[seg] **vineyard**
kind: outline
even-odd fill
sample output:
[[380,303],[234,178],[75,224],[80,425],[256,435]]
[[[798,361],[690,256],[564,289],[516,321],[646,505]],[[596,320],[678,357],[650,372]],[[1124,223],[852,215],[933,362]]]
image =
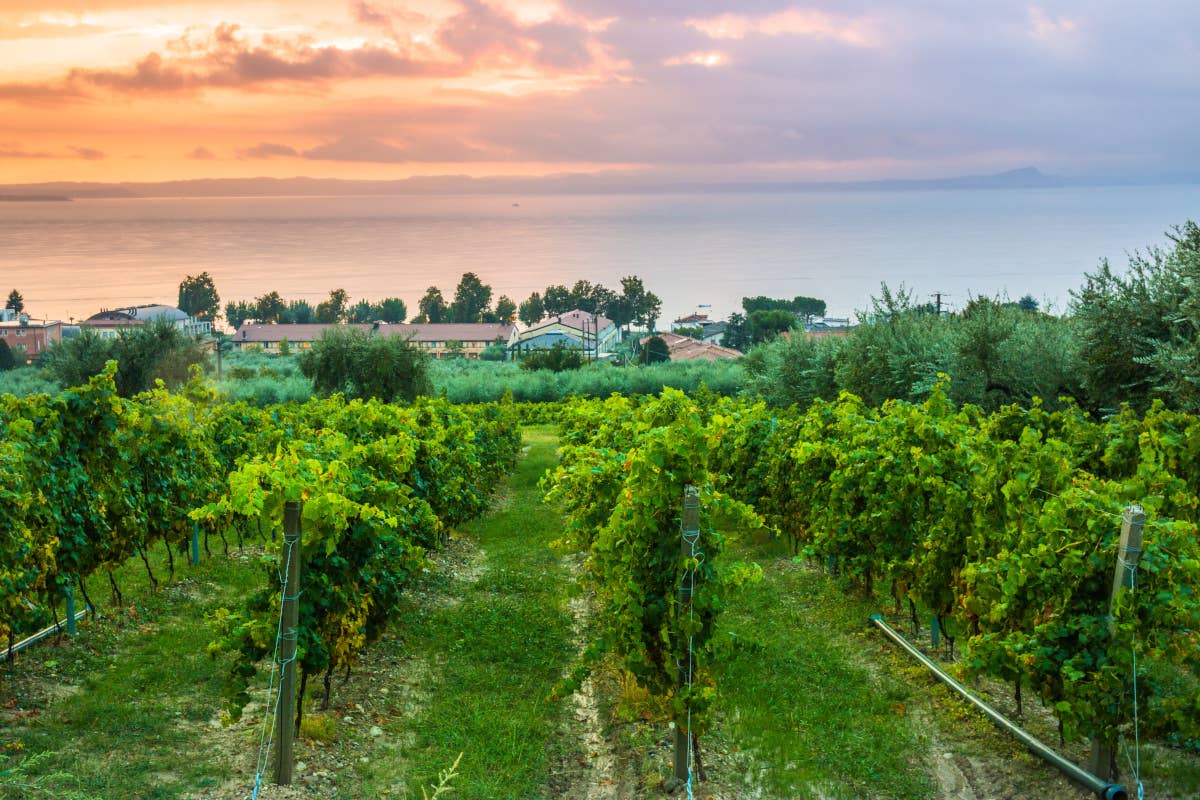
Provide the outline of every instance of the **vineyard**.
[[[476,764],[463,780],[463,796],[623,796],[581,790],[556,773],[577,774],[572,748],[604,750],[603,744],[564,743],[560,732],[585,710],[592,737],[612,712],[666,733],[628,746],[659,753],[666,774],[615,784],[637,794],[658,785],[703,797],[704,778],[732,787],[730,771],[748,769],[782,795],[821,782],[803,769],[841,776],[830,796],[928,797],[920,777],[892,783],[800,754],[812,744],[796,708],[774,708],[757,727],[792,719],[779,745],[738,725],[737,718],[758,719],[755,670],[796,671],[795,683],[772,691],[791,698],[816,652],[847,686],[867,677],[833,665],[848,641],[868,641],[866,608],[882,611],[936,654],[962,681],[1010,695],[1018,715],[1036,706],[1052,716],[1060,744],[1092,739],[1112,751],[1114,773],[1131,786],[1141,777],[1139,743],[1175,753],[1157,773],[1194,790],[1200,777],[1192,756],[1200,741],[1200,420],[1159,407],[1096,422],[1077,409],[1005,408],[993,414],[951,404],[940,385],[923,404],[894,402],[872,409],[853,396],[788,411],[704,393],[537,404],[454,405],[438,398],[403,406],[335,399],[265,407],[225,402],[197,375],[178,395],[159,390],[127,400],[116,396],[111,370],[58,396],[0,397],[0,635],[10,644],[51,623],[76,596],[103,619],[120,619],[136,597],[166,597],[192,570],[229,570],[199,602],[205,622],[193,669],[216,704],[194,711],[235,731],[274,733],[267,711],[281,662],[293,660],[298,673],[297,705],[282,715],[301,732],[367,701],[338,699],[351,673],[378,674],[392,652],[410,671],[392,676],[405,685],[433,671],[450,700],[422,693],[409,763],[426,781],[462,753],[508,747],[510,765]],[[1123,513],[1135,503],[1145,511],[1145,531],[1131,585],[1109,606]],[[834,640],[804,630],[810,608],[788,607],[803,585],[829,613],[853,601],[860,631]],[[520,462],[521,424],[553,423],[561,449],[553,461],[551,439],[536,439],[538,467]],[[51,775],[14,738],[0,777]],[[888,726],[912,689],[872,690],[893,698],[868,712]],[[271,796],[262,762],[242,787]],[[873,774],[914,759],[879,753]],[[287,601],[294,603],[295,635],[279,622]],[[293,595],[284,588],[290,562],[302,577]],[[287,508],[299,509],[297,532],[284,526]],[[472,534],[481,542],[478,557],[463,550]],[[484,693],[484,684],[501,686],[508,701]]]

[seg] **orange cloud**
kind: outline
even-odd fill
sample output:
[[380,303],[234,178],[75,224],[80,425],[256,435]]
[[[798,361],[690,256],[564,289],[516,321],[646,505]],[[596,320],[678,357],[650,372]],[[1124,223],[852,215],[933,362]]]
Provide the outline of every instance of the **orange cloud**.
[[756,16],[730,13],[708,18],[689,19],[687,24],[714,39],[741,39],[752,34],[771,36],[799,36],[820,39],[827,39],[858,47],[865,47],[877,44],[880,38],[873,22],[862,18],[851,18],[815,9],[792,8],[770,14]]

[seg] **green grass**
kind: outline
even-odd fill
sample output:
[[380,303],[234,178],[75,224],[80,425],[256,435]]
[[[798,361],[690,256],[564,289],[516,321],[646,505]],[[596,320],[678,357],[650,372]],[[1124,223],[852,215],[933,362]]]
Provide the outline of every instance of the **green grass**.
[[[192,568],[176,557],[176,582],[153,594],[142,561],[135,559],[116,571],[127,601],[124,610],[110,605],[107,576],[88,580],[89,595],[103,608],[101,619],[81,622],[79,638],[42,642],[19,655],[17,664],[0,668],[0,692],[35,714],[6,729],[0,738],[10,751],[40,758],[27,770],[32,777],[56,775],[45,783],[55,797],[71,792],[107,798],[172,798],[187,790],[214,785],[225,778],[220,762],[192,756],[204,751],[208,721],[219,705],[224,666],[209,659],[204,649],[211,637],[203,616],[218,606],[234,603],[262,580],[256,564],[217,556]],[[166,583],[166,556],[161,547],[151,557],[157,578]],[[27,797],[26,790],[0,783],[0,798]]]
[[542,503],[536,480],[555,460],[556,438],[548,428],[526,429],[525,440],[531,449],[502,491],[502,507],[465,527],[463,533],[476,541],[482,552],[480,573],[475,580],[451,582],[445,589],[458,602],[418,607],[406,624],[409,654],[432,670],[430,691],[416,719],[407,724],[414,745],[401,761],[372,767],[361,785],[366,797],[391,785],[397,772],[422,777],[426,784],[464,752],[453,790],[456,798],[522,798],[553,797],[547,788],[551,767],[574,742],[559,743],[557,735],[566,706],[546,700],[573,655],[570,618],[563,608],[563,589],[568,577],[559,556],[547,545],[561,534],[561,518]]
[[764,565],[764,580],[739,589],[722,621],[724,635],[736,641],[732,657],[718,669],[717,679],[724,736],[750,751],[763,768],[761,783],[780,797],[811,796],[846,798],[925,798],[934,792],[921,759],[922,747],[904,715],[910,687],[884,672],[874,673],[862,657],[863,637],[871,607],[855,600],[824,575],[805,569],[768,547],[746,548],[735,557],[753,559]]

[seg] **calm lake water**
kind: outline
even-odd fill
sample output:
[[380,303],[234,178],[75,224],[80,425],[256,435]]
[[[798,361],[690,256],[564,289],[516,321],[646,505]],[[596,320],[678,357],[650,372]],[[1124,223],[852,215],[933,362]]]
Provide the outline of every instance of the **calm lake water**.
[[102,308],[152,302],[175,302],[182,277],[207,270],[214,278],[223,302],[278,291],[285,297],[321,301],[332,288],[345,288],[353,299],[400,296],[413,312],[427,286],[438,285],[449,299],[462,272],[474,271],[496,291],[520,302],[533,291],[583,278],[615,287],[623,275],[638,274],[663,300],[667,320],[709,304],[717,316],[738,309],[742,295],[815,296],[828,300],[830,315],[844,316],[865,307],[882,282],[907,285],[923,300],[939,290],[958,308],[973,295],[1033,295],[1060,308],[1103,257],[1122,267],[1129,252],[1165,242],[1163,231],[1190,218],[1200,220],[1200,186],[1077,189],[757,194],[550,196],[418,196],[91,200],[68,203],[0,203],[0,290],[20,289],[33,316],[83,319]]

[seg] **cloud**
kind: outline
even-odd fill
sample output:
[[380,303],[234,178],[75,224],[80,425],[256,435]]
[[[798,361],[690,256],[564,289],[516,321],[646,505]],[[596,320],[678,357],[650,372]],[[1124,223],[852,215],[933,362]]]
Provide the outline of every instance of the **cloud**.
[[198,146],[192,150],[187,154],[187,158],[195,160],[212,160],[216,158],[216,156],[209,148],[202,146]]
[[105,153],[97,149],[85,147],[69,147],[67,153],[58,153],[40,150],[34,151],[28,150],[15,143],[2,143],[0,147],[0,159],[78,159],[94,161],[103,160],[107,158]]
[[410,159],[403,148],[396,147],[365,136],[345,136],[337,140],[302,152],[303,157],[314,160],[322,160],[356,162],[391,163],[395,164],[408,162]]
[[460,0],[461,11],[448,19],[439,30],[437,37],[440,44],[469,64],[494,62],[531,63],[544,67],[563,70],[583,69],[593,61],[588,45],[590,33],[582,26],[554,20],[532,24],[522,24],[516,17],[480,0]]
[[0,159],[49,159],[57,157],[54,154],[43,151],[31,151],[25,150],[18,145],[10,143],[0,144]]
[[61,81],[30,84],[14,83],[0,84],[0,99],[34,102],[38,100],[84,98],[100,91],[131,95],[185,93],[211,88],[248,89],[276,83],[315,83],[371,77],[411,77],[455,74],[460,68],[425,58],[418,58],[396,48],[367,43],[355,48],[313,44],[309,37],[285,38],[264,35],[256,44],[245,39],[238,25],[222,23],[199,40],[188,34],[167,44],[168,55],[153,51],[126,68],[102,69],[74,67]]
[[70,147],[69,149],[74,153],[76,157],[85,160],[103,160],[107,157],[105,153],[97,149],[84,147]]
[[245,159],[269,159],[277,157],[300,157],[300,152],[294,148],[285,144],[262,142],[256,146],[238,151],[238,157]]

